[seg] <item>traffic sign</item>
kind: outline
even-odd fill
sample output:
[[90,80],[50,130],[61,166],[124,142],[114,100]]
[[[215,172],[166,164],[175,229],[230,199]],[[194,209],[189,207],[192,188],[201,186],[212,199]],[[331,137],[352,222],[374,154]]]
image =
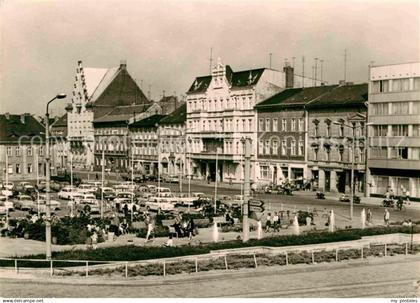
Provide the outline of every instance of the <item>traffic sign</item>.
[[263,207],[250,205],[249,211],[250,210],[252,212],[264,212],[264,208]]
[[250,206],[262,207],[264,206],[264,202],[260,200],[250,200],[249,203]]

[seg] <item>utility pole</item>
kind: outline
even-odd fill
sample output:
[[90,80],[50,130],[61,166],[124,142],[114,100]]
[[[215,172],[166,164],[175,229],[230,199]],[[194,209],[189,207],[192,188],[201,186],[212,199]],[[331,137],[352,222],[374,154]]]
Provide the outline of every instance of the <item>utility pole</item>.
[[104,144],[102,144],[102,158],[101,176],[101,218],[105,217],[104,216],[104,182],[105,164],[105,153]]
[[248,241],[249,239],[249,229],[248,212],[250,193],[250,173],[251,173],[250,169],[251,163],[250,165],[251,153],[251,139],[247,138],[244,138],[245,152],[245,169],[244,184],[244,188],[243,221],[243,241],[244,243]]
[[347,49],[345,49],[344,52],[344,82],[346,82],[346,75],[347,69],[346,71],[347,67]]
[[306,57],[302,56],[302,88],[306,87],[305,86],[305,81],[304,83],[305,79],[305,58]]
[[315,58],[315,87],[317,84],[317,68],[318,58]]
[[323,61],[321,58],[320,63],[320,76],[321,86],[323,82]]
[[214,213],[216,216],[217,208],[217,191],[218,173],[218,159],[219,147],[216,147],[216,156],[215,173],[215,188],[214,205]]
[[209,71],[211,75],[212,67],[212,63],[213,59],[212,58],[212,47],[210,50],[209,65]]

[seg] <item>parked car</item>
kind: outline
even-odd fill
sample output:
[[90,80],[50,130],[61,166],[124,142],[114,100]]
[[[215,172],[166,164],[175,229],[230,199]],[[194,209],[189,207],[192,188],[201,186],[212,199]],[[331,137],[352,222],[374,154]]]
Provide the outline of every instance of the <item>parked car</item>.
[[106,187],[100,188],[100,187],[96,190],[95,195],[97,199],[102,199],[102,190],[103,192],[103,196],[104,200],[106,200],[111,201],[115,199],[116,195],[114,189],[110,187]]
[[5,202],[0,202],[0,215],[6,215],[8,212],[8,207],[3,203]]
[[150,200],[145,203],[146,205],[146,209],[148,210],[160,212],[163,211],[170,211],[174,210],[175,206],[173,203],[163,201],[158,199],[150,198]]
[[93,185],[89,184],[80,184],[77,189],[77,192],[85,194],[83,193],[93,193],[97,190],[96,189]]
[[13,191],[15,186],[13,182],[3,182],[2,185],[2,187],[8,190]]
[[179,183],[180,181],[179,176],[177,175],[169,175],[166,180],[166,182],[171,183]]
[[128,201],[130,202],[136,200],[134,194],[130,192],[120,192],[116,194],[116,196],[113,201],[114,204],[117,209],[122,209],[122,205]]
[[86,201],[96,200],[96,196],[94,194],[90,193],[86,193],[82,194],[80,196],[74,197],[73,198],[76,204],[82,204]]
[[[39,206],[39,211],[41,214],[45,214],[46,212],[46,200],[39,200],[39,205],[38,202],[32,204],[30,211],[29,209],[30,214],[31,213],[36,213],[38,212],[38,208]],[[59,202],[52,200],[50,200],[50,213],[53,214],[54,214],[56,210],[60,209]]]
[[31,196],[22,194],[16,197],[15,204],[15,208],[23,211],[30,210],[31,206],[33,206],[33,202],[34,202]]
[[194,200],[195,200],[198,198],[193,196],[188,196],[188,194],[176,194],[175,197],[176,201],[176,205],[187,206],[193,206],[194,204]]
[[82,180],[79,178],[73,175],[73,182],[71,182],[71,175],[68,173],[63,173],[65,174],[60,174],[55,176],[51,176],[51,180],[53,181],[60,182],[64,182],[73,183],[74,186],[78,186],[81,182]]
[[11,197],[15,194],[14,193],[13,191],[6,188],[4,189],[2,189],[0,193],[3,196]]
[[79,201],[78,207],[86,211],[87,210],[91,213],[100,213],[100,201],[95,198],[94,195],[90,194],[86,194],[83,199]]
[[[339,201],[344,202],[350,202],[350,196],[346,194],[342,194],[339,198]],[[353,203],[358,204],[360,204],[360,197],[356,196],[353,196]]]
[[58,198],[61,199],[69,200],[73,197],[78,194],[80,195],[80,193],[75,189],[77,188],[67,187],[63,187],[58,194]]

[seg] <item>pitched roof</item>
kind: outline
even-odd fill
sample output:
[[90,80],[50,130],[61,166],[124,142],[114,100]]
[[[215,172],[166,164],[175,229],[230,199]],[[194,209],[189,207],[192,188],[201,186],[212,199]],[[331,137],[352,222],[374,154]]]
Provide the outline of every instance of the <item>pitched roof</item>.
[[57,127],[67,127],[67,113],[65,114],[59,118],[54,122],[51,125],[52,128]]
[[166,115],[155,114],[157,115],[153,115],[141,120],[134,122],[129,125],[130,129],[132,127],[155,127],[158,122],[162,119],[166,117]]
[[31,142],[31,138],[35,144],[35,142],[39,143],[44,137],[45,127],[37,120],[31,115],[27,114],[24,115],[24,124],[21,119],[23,115],[1,114],[0,117],[0,142],[14,142],[12,143],[24,142],[26,143]]
[[[230,66],[226,64],[226,77],[229,83],[233,88],[249,86],[252,86],[257,84],[261,76],[266,69],[267,68],[263,68],[234,72]],[[211,82],[212,76],[208,74],[208,76],[197,77],[192,84],[187,93],[198,93],[206,91]]]
[[152,106],[152,104],[142,104],[138,105],[122,106],[117,106],[113,108],[110,112],[105,115],[101,117],[97,118],[94,119],[93,123],[116,122],[128,122],[130,118],[132,118],[136,113],[139,114],[147,110],[148,108]]
[[321,108],[340,107],[344,107],[357,106],[364,105],[368,98],[368,86],[365,82],[361,84],[349,85],[349,84],[337,86],[329,92],[315,99],[307,104],[307,108]]
[[112,68],[84,68],[85,80],[89,98],[90,101],[94,102],[98,98],[117,75],[119,69],[116,67]]
[[163,125],[174,124],[180,124],[185,123],[186,119],[186,103],[183,104],[170,114],[161,120],[159,124]]

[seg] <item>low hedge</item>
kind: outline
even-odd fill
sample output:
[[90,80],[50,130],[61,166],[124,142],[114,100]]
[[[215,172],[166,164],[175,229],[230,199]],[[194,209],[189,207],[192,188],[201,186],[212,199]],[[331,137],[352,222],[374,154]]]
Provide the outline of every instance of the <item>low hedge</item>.
[[[217,243],[209,243],[192,246],[187,245],[175,247],[144,247],[131,245],[126,246],[99,248],[95,250],[78,250],[53,252],[53,258],[64,260],[85,260],[108,261],[129,261],[155,259],[192,255],[206,254],[213,250],[229,249],[236,248],[258,246],[270,246],[275,247],[335,242],[357,240],[364,236],[378,235],[396,233],[411,233],[411,227],[403,227],[379,227],[364,229],[357,229],[339,230],[333,233],[327,232],[312,232],[300,235],[288,235],[268,237],[259,240],[253,239],[243,244],[241,240],[236,240]],[[36,258],[40,259],[45,258],[44,254],[28,256],[25,258]],[[420,233],[420,226],[414,226],[413,233]]]

